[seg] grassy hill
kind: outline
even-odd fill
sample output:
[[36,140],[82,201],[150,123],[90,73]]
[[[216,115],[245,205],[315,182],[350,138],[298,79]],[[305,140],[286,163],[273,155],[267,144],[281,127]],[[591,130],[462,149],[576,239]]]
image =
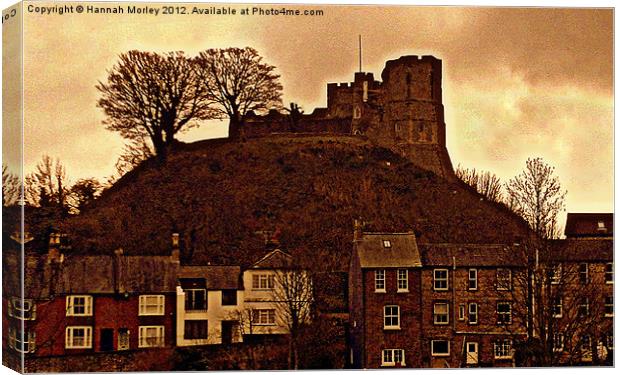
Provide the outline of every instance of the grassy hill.
[[421,242],[486,243],[511,243],[528,233],[525,223],[501,206],[490,202],[462,183],[451,183],[417,167],[388,150],[374,146],[358,137],[307,137],[279,136],[240,143],[212,140],[182,145],[169,158],[165,165],[156,165],[154,161],[148,161],[122,178],[87,211],[70,221],[67,228],[75,251],[109,252],[121,246],[127,253],[156,254],[169,252],[171,232],[181,232],[183,260],[190,263],[232,263],[249,264],[264,254],[264,240],[258,231],[278,229],[281,246],[302,260],[326,270],[347,270],[351,248],[354,218],[360,218],[368,223],[366,230],[395,232],[414,230]]

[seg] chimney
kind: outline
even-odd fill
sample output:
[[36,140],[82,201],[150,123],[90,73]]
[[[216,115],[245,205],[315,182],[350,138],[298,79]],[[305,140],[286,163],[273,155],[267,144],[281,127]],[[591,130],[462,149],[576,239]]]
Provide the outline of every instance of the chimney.
[[362,237],[362,229],[363,225],[361,221],[362,220],[356,219],[354,221],[354,241],[360,241]]
[[180,263],[180,244],[179,246],[180,241],[180,237],[179,233],[172,233],[172,237],[171,238],[172,242],[171,259],[174,262]]
[[119,249],[114,250],[113,265],[113,284],[115,293],[123,293],[124,291],[122,280],[122,269],[121,271],[122,263],[122,259],[124,252],[122,248],[117,248]]
[[64,259],[64,256],[61,252],[61,235],[58,233],[52,232],[49,237],[48,254],[47,261],[48,259],[48,264],[53,262],[54,263],[62,263]]

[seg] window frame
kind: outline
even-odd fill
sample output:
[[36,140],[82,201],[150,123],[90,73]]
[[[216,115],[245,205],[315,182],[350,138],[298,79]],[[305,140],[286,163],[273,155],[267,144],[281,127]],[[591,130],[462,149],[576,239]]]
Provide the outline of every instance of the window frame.
[[[402,269],[397,269],[397,293],[405,293],[409,292],[409,284],[408,271],[409,270],[405,269],[400,268]],[[401,288],[401,282],[405,284],[405,288]],[[404,277],[400,277],[403,276],[400,272],[404,272]]]
[[[468,304],[468,324],[473,325],[477,325],[479,322],[478,318],[479,312],[478,303],[474,302]],[[475,307],[474,311],[472,313],[472,307]],[[472,322],[472,316],[476,317],[475,318]]]
[[[394,367],[398,364],[401,366],[406,366],[405,361],[405,349],[383,349],[381,353],[381,366],[386,367]],[[401,361],[396,361],[396,353],[400,353]],[[386,356],[389,352],[390,361],[386,361]]]
[[466,308],[465,304],[459,304],[458,320],[460,321],[464,321],[465,319],[465,308]]
[[270,273],[253,273],[252,276],[252,290],[264,291],[271,290],[275,289],[275,275]]
[[[581,317],[589,317],[590,315],[590,302],[589,297],[583,297],[579,300],[578,309],[578,316]],[[581,310],[585,308],[585,311]]]
[[[564,334],[560,333],[554,333],[553,336],[553,343],[552,348],[553,352],[562,352],[564,351],[564,347],[565,339]],[[559,346],[556,344],[560,344]]]
[[[28,299],[17,297],[11,297],[8,302],[8,315],[17,319],[22,320],[36,320],[36,305],[33,299]],[[30,307],[26,309],[24,305],[29,304]]]
[[[604,305],[604,317],[613,318],[614,316],[614,311],[613,294],[611,295],[605,296]],[[608,301],[608,299],[611,299],[611,302]],[[612,312],[607,312],[610,311]]]
[[[433,269],[433,290],[436,291],[448,291],[449,289],[449,269],[445,268],[435,268],[437,269]],[[445,272],[445,278],[443,277],[438,277],[438,272]],[[445,287],[437,287],[437,283],[445,282]]]
[[[496,340],[493,344],[494,359],[513,359],[512,340],[510,339],[499,339],[501,340]],[[508,354],[505,353],[508,352]]]
[[[496,269],[496,290],[501,291],[507,291],[512,290],[512,270],[509,268],[502,267]],[[500,276],[503,272],[509,276],[505,279],[505,275]],[[507,280],[507,286],[506,286],[502,283]]]
[[[384,308],[383,330],[401,330],[400,321],[400,305],[385,305]],[[388,326],[388,318],[393,323],[392,320],[396,319],[396,324],[389,324]],[[396,311],[395,315],[391,310],[388,314],[388,309],[392,309],[396,307]]]
[[[507,301],[497,301],[496,306],[497,325],[508,325],[512,324],[512,307],[511,302]],[[507,305],[508,307],[508,312],[500,312],[499,306],[501,305]],[[508,317],[508,321],[506,322],[504,318],[500,319],[500,317],[504,317],[506,316]]]
[[384,269],[378,269],[374,271],[375,289],[375,293],[385,293],[386,291],[386,270]]
[[[586,285],[590,283],[589,270],[589,263],[585,262],[583,262],[579,264],[578,269],[579,277],[579,281],[581,285]],[[585,270],[581,268],[585,266]]]
[[[165,315],[165,295],[157,294],[144,294],[139,296],[139,307],[138,316],[160,316]],[[156,306],[152,304],[147,304],[147,299],[155,297],[157,298],[157,312],[153,313],[146,311],[148,306]]]
[[[449,357],[450,355],[451,347],[450,349],[451,344],[450,340],[444,339],[437,339],[435,340],[431,340],[431,356],[434,357]],[[447,347],[447,352],[436,352],[435,349],[435,343],[439,343],[437,342],[445,342]]]
[[605,264],[605,283],[608,284],[613,284],[614,282],[614,271],[613,262],[610,262]]
[[[67,326],[65,330],[65,349],[92,349],[93,345],[93,326]],[[84,345],[74,345],[75,333],[76,330],[81,330],[84,330]]]
[[563,268],[561,263],[551,265],[552,268],[550,274],[550,283],[553,285],[559,285],[561,282],[563,274]]
[[[552,302],[552,309],[551,311],[552,317],[558,319],[563,317],[563,298],[561,297],[556,296],[555,300],[553,301]],[[557,308],[559,308],[559,313],[557,313]],[[560,301],[559,302],[559,303],[556,302]]]
[[[209,334],[209,320],[207,319],[195,319],[197,320],[191,319],[185,319],[184,322],[184,330],[183,339],[186,340],[208,340]],[[190,332],[191,331],[187,329],[188,327],[188,322],[191,326],[191,324],[204,324],[205,326],[205,332],[206,336],[204,337],[188,337],[188,332]],[[194,323],[196,322],[201,322],[199,323]],[[191,332],[192,334],[195,332]]]
[[[239,305],[239,297],[236,289],[226,289],[221,291],[221,305],[224,306],[235,306]],[[227,298],[233,299],[234,297],[234,304],[229,302],[232,302]]]
[[130,343],[131,335],[131,331],[127,328],[122,327],[118,329],[117,334],[117,349],[118,351],[129,350],[131,345]]
[[384,240],[386,239],[382,240],[383,244],[383,247],[386,248],[391,248],[392,246],[392,244],[390,240]]
[[[470,268],[468,271],[468,290],[473,291],[478,290],[478,269],[474,268]],[[472,271],[474,276],[472,278]],[[474,285],[472,288],[472,281]]]
[[[206,288],[188,288],[182,290],[185,294],[185,300],[184,307],[185,311],[189,312],[204,311],[208,311],[208,293]],[[203,293],[203,308],[196,308],[196,299],[195,297],[198,291]],[[190,300],[188,297],[191,293],[192,297],[191,299],[193,308],[188,308],[188,304]]]
[[[66,298],[66,316],[93,316],[93,308],[94,300],[91,295],[67,295]],[[84,298],[84,313],[75,313],[75,299],[79,298]]]
[[[435,302],[433,305],[433,324],[436,325],[448,325],[450,322],[450,314],[449,303],[447,302]],[[438,313],[438,307],[442,307],[440,306],[445,306],[445,312],[443,313]],[[439,317],[445,317],[445,321],[443,320],[438,320]]]
[[[14,350],[18,352],[23,354],[28,353],[34,353],[36,349],[36,332],[30,330],[26,330],[23,334],[19,329],[9,325],[8,332],[8,346]],[[26,345],[28,349],[25,349]]]
[[[258,326],[276,326],[276,313],[275,309],[271,308],[262,308],[260,309],[252,309],[252,315],[253,325]],[[263,321],[262,317],[266,317],[265,321]]]
[[[150,348],[165,347],[165,325],[142,325],[138,327],[138,348]],[[149,344],[148,339],[153,337],[145,336],[149,329],[157,329],[157,333],[162,335],[154,336],[158,341],[154,344]]]

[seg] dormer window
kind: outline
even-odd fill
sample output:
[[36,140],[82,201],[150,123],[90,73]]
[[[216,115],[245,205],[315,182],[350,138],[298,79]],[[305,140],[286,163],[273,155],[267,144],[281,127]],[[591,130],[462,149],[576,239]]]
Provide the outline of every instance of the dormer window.
[[389,240],[383,240],[383,244],[384,248],[391,248],[392,246],[391,241]]
[[23,299],[16,297],[11,298],[9,305],[9,316],[19,319],[26,320],[34,320],[36,317],[36,307],[32,300],[27,299]]

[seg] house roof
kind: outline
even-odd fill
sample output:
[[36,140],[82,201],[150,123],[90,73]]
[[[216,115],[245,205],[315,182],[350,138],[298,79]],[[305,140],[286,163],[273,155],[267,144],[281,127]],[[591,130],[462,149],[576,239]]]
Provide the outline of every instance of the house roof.
[[521,252],[517,248],[500,244],[420,244],[420,250],[424,266],[474,266],[478,267],[519,266],[526,266],[526,261],[525,254]]
[[553,240],[548,255],[551,261],[578,262],[609,262],[613,261],[614,250],[613,245],[613,239],[609,238],[572,239]]
[[[359,258],[361,268],[390,267],[421,267],[421,261],[415,236],[413,233],[362,233],[361,239],[355,242],[357,254]],[[389,241],[389,247],[384,247],[384,241]]]
[[613,213],[568,213],[565,229],[565,235],[568,237],[613,237]]
[[250,268],[257,269],[271,269],[287,267],[292,265],[292,259],[291,255],[285,252],[280,249],[276,248],[268,253],[260,259],[251,265]]
[[239,266],[181,266],[179,271],[178,278],[204,278],[206,281],[206,289],[211,290],[238,289],[240,284],[239,280],[241,271]]

